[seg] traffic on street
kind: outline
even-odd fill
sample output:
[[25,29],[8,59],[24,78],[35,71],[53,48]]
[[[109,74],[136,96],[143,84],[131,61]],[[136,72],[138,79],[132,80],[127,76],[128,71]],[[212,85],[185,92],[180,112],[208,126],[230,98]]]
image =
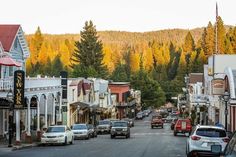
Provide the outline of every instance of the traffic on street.
[[[28,149],[24,149],[16,151],[5,152],[4,154],[0,154],[1,157],[25,157],[34,154],[34,157],[63,157],[67,156],[72,157],[89,157],[93,156],[112,157],[120,157],[124,156],[135,157],[151,157],[155,156],[162,157],[181,157],[185,156],[185,149],[186,141],[187,137],[183,134],[178,136],[174,136],[169,123],[164,123],[163,128],[151,128],[151,122],[152,116],[157,113],[153,113],[148,116],[143,118],[142,120],[134,120],[134,127],[130,127],[130,137],[126,139],[126,136],[120,136],[119,134],[113,139],[114,136],[113,131],[110,133],[97,134],[97,138],[86,139],[86,137],[78,140],[73,139],[75,140],[71,146],[68,141],[68,145],[61,144],[49,145],[41,145]],[[120,125],[124,125],[117,121],[118,124],[115,124],[115,126]],[[81,126],[75,127],[75,125],[72,127],[76,128],[83,127]],[[126,121],[121,121],[124,123]]]

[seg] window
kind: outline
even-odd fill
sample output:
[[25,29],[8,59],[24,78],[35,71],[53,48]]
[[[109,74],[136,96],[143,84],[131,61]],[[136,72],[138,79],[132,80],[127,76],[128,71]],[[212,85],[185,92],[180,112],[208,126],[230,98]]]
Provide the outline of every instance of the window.
[[9,76],[13,76],[13,66],[9,66]]
[[210,128],[199,128],[198,130],[197,128],[196,135],[208,137],[226,137],[226,133],[225,130]]
[[18,38],[16,37],[14,44],[14,48],[17,49],[17,44]]
[[226,156],[230,155],[234,156],[232,155],[236,155],[236,132],[228,144],[225,150],[225,154]]
[[72,101],[76,100],[75,99],[75,89],[72,89]]

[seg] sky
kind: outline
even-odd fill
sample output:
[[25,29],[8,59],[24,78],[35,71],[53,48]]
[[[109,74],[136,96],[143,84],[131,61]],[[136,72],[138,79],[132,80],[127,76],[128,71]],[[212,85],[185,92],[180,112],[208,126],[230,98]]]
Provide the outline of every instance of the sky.
[[20,24],[26,34],[31,34],[35,32],[38,26],[41,28],[42,33],[57,34],[78,33],[84,28],[85,21],[92,20],[96,27],[97,31],[113,30],[116,31],[144,32],[175,28],[190,29],[198,27],[205,27],[210,20],[213,24],[215,21],[216,12],[215,10],[217,1],[218,5],[218,14],[222,17],[224,24],[236,26],[236,0],[158,0],[1,0],[0,17],[0,24]]

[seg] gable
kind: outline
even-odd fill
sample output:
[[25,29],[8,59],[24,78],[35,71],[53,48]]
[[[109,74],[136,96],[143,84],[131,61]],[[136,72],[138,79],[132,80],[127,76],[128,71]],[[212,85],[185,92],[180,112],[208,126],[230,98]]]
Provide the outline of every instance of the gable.
[[20,25],[0,25],[0,40],[4,49],[4,51],[9,52],[11,48],[13,42],[19,29]]

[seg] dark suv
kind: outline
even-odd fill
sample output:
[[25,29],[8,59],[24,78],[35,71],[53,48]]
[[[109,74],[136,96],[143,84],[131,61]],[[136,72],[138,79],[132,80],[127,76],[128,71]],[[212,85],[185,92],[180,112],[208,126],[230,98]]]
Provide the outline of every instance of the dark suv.
[[116,121],[112,123],[111,134],[111,139],[115,138],[117,136],[125,136],[126,138],[130,138],[130,129],[129,125],[127,121]]

